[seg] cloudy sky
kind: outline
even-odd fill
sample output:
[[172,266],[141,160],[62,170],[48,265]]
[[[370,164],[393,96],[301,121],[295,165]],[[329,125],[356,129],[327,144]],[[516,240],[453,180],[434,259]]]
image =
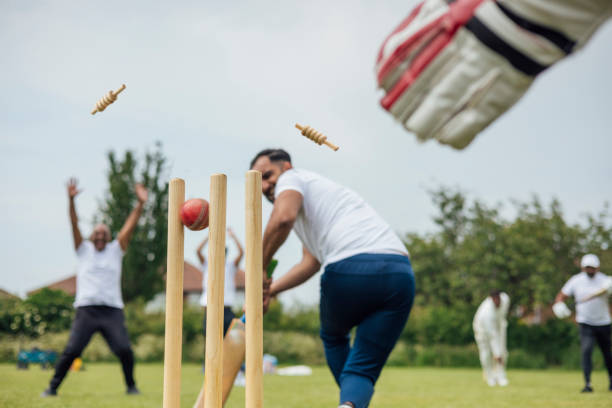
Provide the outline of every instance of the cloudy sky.
[[[518,105],[478,137],[468,149],[459,152],[432,142],[420,144],[379,107],[373,67],[380,42],[412,8],[416,1],[250,1],[101,2],[4,0],[0,4],[0,89],[0,260],[0,288],[19,294],[73,274],[76,265],[68,219],[65,180],[76,175],[85,190],[76,202],[83,232],[88,235],[98,202],[106,187],[106,152],[132,149],[141,154],[159,139],[171,164],[170,176],[186,179],[188,197],[208,197],[210,173],[221,172],[228,174],[228,222],[241,237],[244,233],[244,174],[253,155],[264,147],[284,147],[294,155],[294,165],[317,171],[361,193],[399,233],[432,231],[433,208],[426,190],[441,185],[460,187],[472,197],[492,203],[514,199],[527,200],[535,193],[546,201],[558,197],[570,222],[580,222],[583,214],[596,212],[612,199],[612,110],[610,100],[612,93],[612,23],[606,24],[583,50],[544,73]],[[313,125],[342,147],[336,153],[302,138],[293,127],[295,122]],[[285,302],[317,303],[318,276],[302,287],[284,295]],[[98,98],[124,82],[128,86],[116,103],[99,115],[88,114]],[[300,244],[293,235],[279,254],[279,274],[284,273],[300,256]],[[195,262],[194,250],[204,233],[187,233],[185,247],[187,260]],[[266,219],[271,207],[265,204]]]

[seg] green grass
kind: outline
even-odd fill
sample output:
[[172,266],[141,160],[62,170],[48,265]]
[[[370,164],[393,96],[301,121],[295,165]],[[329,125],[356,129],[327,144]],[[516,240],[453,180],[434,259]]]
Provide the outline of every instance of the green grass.
[[[612,392],[607,391],[607,375],[602,370],[593,374],[595,393],[587,396],[578,392],[582,384],[581,372],[575,371],[551,370],[511,370],[508,375],[511,385],[505,388],[490,388],[483,383],[480,370],[474,369],[430,368],[404,368],[390,367],[385,369],[378,383],[371,407],[377,408],[432,407],[543,407],[612,407]],[[122,407],[159,407],[162,403],[163,368],[161,364],[137,364],[136,369],[136,378],[143,395],[126,397],[119,363],[103,364],[86,364],[86,371],[70,373],[60,389],[60,397],[43,399],[38,396],[45,387],[52,374],[51,370],[41,370],[37,365],[25,371],[15,369],[14,365],[0,364],[0,407]],[[338,390],[326,367],[316,367],[311,377],[297,377],[265,376],[265,407],[306,408],[336,407]],[[189,364],[183,367],[181,399],[181,407],[191,407],[198,393],[203,378],[200,365]],[[226,408],[244,407],[244,388],[234,388]]]

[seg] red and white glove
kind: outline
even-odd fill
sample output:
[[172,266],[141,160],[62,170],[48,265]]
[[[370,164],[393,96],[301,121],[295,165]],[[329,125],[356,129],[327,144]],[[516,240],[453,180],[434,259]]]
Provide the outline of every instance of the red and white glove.
[[380,49],[376,66],[378,85],[386,92],[380,104],[422,141],[433,138],[459,149],[466,147],[477,134],[517,102],[527,90],[537,75],[556,62],[582,46],[602,23],[612,15],[612,1],[608,0],[446,0],[425,0],[387,38]]

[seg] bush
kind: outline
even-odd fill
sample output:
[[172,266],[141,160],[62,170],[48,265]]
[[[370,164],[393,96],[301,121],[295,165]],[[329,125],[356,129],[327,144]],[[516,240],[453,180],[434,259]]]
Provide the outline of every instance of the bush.
[[280,364],[302,364],[317,365],[324,364],[325,360],[322,342],[318,337],[306,334],[294,332],[264,332],[263,343],[264,353],[272,354],[278,358]]
[[46,323],[46,331],[57,332],[63,331],[69,329],[74,315],[74,311],[73,307],[74,297],[60,290],[55,290],[47,288],[43,288],[30,296],[24,301],[25,304],[31,306],[39,315],[42,322]]
[[201,334],[192,341],[188,343],[184,343],[182,360],[190,362],[195,363],[204,363],[205,339]]
[[62,291],[45,288],[37,292],[24,301],[17,298],[0,299],[0,334],[24,335],[30,337],[36,337],[42,335],[47,332],[57,332],[69,329],[74,312],[72,307],[73,297],[68,295]]
[[147,334],[150,335],[164,336],[165,328],[165,315],[163,312],[153,313],[145,313],[144,308],[144,302],[140,301],[136,301],[126,305],[124,309],[125,319],[126,324],[129,335],[131,341],[137,342],[140,336]]
[[284,310],[281,302],[273,302],[264,318],[264,328],[269,331],[291,331],[318,336],[320,327],[318,307],[314,306],[304,307],[306,306],[297,306],[289,310]]
[[474,342],[472,327],[472,320],[475,312],[471,308],[421,307],[413,307],[408,322],[401,335],[401,339],[412,344],[416,343],[424,345],[440,344],[457,345],[466,345]]
[[136,360],[140,362],[152,362],[163,361],[164,355],[164,337],[152,334],[147,334],[140,336],[137,343],[133,345],[133,349]]
[[547,364],[545,355],[531,353],[522,349],[514,349],[509,352],[507,366],[510,368],[535,369],[542,369],[547,367]]
[[576,325],[569,321],[565,320],[551,319],[540,325],[526,325],[515,319],[510,319],[508,330],[508,347],[510,350],[517,349],[522,349],[531,354],[545,356],[547,365],[560,365],[565,351],[579,343],[579,338]]
[[479,366],[478,353],[475,345],[464,346],[434,345],[429,347],[414,346],[415,352],[413,354],[415,359],[413,364],[417,366],[458,367],[475,367]]

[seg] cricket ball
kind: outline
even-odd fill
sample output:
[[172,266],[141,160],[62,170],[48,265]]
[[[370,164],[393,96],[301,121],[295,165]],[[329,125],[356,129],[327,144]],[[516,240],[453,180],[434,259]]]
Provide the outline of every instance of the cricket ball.
[[206,200],[198,198],[186,200],[181,207],[180,214],[181,220],[184,225],[191,230],[196,231],[202,230],[208,227],[209,221],[209,204]]

